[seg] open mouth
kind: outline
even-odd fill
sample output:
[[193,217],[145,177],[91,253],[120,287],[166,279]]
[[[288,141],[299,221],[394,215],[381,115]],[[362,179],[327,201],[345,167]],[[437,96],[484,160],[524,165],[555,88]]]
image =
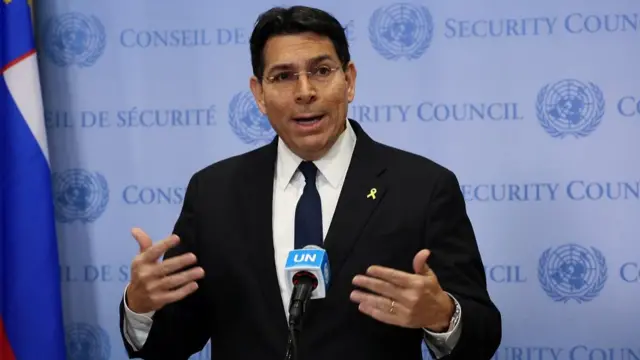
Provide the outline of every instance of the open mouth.
[[324,115],[320,114],[322,115],[310,115],[306,116],[294,117],[293,120],[297,123],[303,125],[310,125],[318,122],[322,119]]

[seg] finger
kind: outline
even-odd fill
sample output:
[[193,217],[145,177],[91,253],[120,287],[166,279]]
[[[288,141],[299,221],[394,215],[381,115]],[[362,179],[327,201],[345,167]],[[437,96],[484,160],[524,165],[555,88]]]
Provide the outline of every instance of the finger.
[[[389,313],[393,315],[402,316],[407,313],[407,308],[399,302],[379,295],[373,294],[369,294],[363,291],[357,290],[353,290],[350,297],[353,302],[363,305],[367,307],[373,307],[381,311]],[[391,305],[393,302],[393,312],[391,312]]]
[[196,256],[192,253],[187,253],[179,256],[173,257],[165,260],[158,264],[158,266],[160,275],[166,276],[171,274],[188,266],[195,264],[197,260]]
[[427,264],[427,260],[430,255],[430,251],[425,249],[417,253],[413,260],[413,268],[416,274],[423,275],[428,275],[431,270]]
[[165,277],[161,279],[159,284],[159,288],[166,290],[173,290],[182,286],[187,283],[201,279],[204,275],[204,271],[200,266],[195,268],[191,269],[174,274],[170,276]]
[[387,311],[380,310],[380,309],[363,303],[358,305],[358,310],[363,313],[377,320],[387,324],[399,326],[403,326],[404,323],[401,317],[399,317]]
[[358,304],[358,310],[380,321],[390,324],[398,325],[403,321],[405,310],[403,306],[396,302],[393,308],[393,312],[390,312],[392,300],[373,294],[369,294],[356,290],[351,293],[351,300]]
[[145,250],[141,257],[146,261],[156,262],[166,251],[175,246],[179,243],[180,239],[177,235],[173,234]]
[[198,284],[194,281],[188,283],[181,287],[171,291],[166,291],[162,292],[155,296],[154,301],[163,305],[166,304],[173,303],[182,299],[194,292],[198,289]]
[[390,268],[375,265],[368,268],[366,274],[372,277],[380,279],[402,288],[411,288],[416,281],[416,275]]
[[138,228],[133,228],[131,232],[133,236],[139,245],[140,250],[141,254],[143,252],[152,246],[152,240],[142,229]]
[[369,290],[385,297],[397,300],[401,297],[403,288],[398,287],[398,286],[384,280],[368,276],[362,275],[358,275],[354,277],[352,283],[355,285]]
[[[359,290],[353,290],[350,295],[350,299],[355,303],[362,304],[380,309],[384,309],[388,311],[391,307],[392,300],[381,296],[380,295],[367,293]],[[394,305],[394,312],[396,309],[396,305]]]

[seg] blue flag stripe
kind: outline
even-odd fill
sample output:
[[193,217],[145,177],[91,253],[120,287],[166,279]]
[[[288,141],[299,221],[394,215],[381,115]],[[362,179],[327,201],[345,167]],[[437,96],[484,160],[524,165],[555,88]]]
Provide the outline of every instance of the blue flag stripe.
[[[50,168],[42,149],[18,107],[7,83],[7,76],[11,75],[11,89],[20,88],[20,105],[32,111],[42,111],[39,105],[40,89],[34,87],[31,95],[24,80],[29,78],[38,69],[34,66],[22,66],[21,61],[36,62],[27,56],[34,51],[30,10],[25,0],[14,0],[7,4],[0,0],[0,67],[3,71],[0,81],[0,319],[4,329],[0,343],[8,344],[17,360],[64,360],[66,356],[57,237],[55,227]],[[12,352],[3,352],[4,356]],[[8,69],[9,64],[15,67]]]
[[11,63],[27,54],[33,50],[35,46],[33,31],[31,24],[31,17],[30,8],[25,0],[13,0],[11,3],[7,4],[0,0],[0,69],[4,69]]
[[[53,209],[49,167],[36,140],[13,102],[4,102],[2,128],[3,137],[2,168],[0,181],[2,209],[0,213],[2,221],[0,236],[2,267],[0,274],[2,293],[1,316],[4,322],[6,334],[17,359],[64,359],[64,333],[62,325],[60,281],[57,244],[53,219]],[[0,99],[10,98],[4,79],[0,84]]]

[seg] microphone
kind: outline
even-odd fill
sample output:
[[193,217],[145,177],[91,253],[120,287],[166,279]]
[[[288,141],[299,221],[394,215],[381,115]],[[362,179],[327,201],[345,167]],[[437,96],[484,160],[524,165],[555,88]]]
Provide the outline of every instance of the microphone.
[[285,359],[290,360],[297,360],[297,335],[301,330],[301,324],[307,301],[311,299],[315,299],[324,298],[330,282],[330,271],[327,252],[323,248],[313,245],[309,245],[301,249],[296,249],[289,252],[284,268],[287,290],[291,292],[289,311],[289,335],[288,346]]
[[302,249],[296,249],[289,252],[284,269],[287,289],[291,294],[289,309],[289,324],[292,326],[299,326],[308,300],[324,298],[330,281],[330,271],[327,252],[324,249],[314,245],[309,245]]

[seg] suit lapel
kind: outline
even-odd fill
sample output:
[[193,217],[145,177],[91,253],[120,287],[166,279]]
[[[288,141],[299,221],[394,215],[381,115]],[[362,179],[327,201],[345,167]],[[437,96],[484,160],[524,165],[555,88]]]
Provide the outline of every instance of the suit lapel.
[[286,315],[283,308],[274,256],[272,220],[273,185],[277,148],[277,139],[270,144],[257,151],[256,155],[251,162],[245,165],[248,170],[245,174],[243,188],[244,200],[240,203],[244,204],[242,217],[246,220],[244,225],[247,236],[248,247],[246,250],[249,255],[249,264],[253,267],[252,271],[257,279],[268,309],[268,314],[272,316],[267,322],[273,325],[272,339],[275,344],[286,343],[287,330]]
[[[272,219],[273,185],[277,152],[277,138],[270,145],[258,150],[248,163],[243,165],[246,169],[242,187],[242,215],[245,220],[244,229],[247,239],[247,250],[251,270],[260,281],[258,282],[271,318],[266,321],[273,326],[273,331],[269,333],[274,344],[286,344],[287,330],[286,314],[283,309],[274,257]],[[357,140],[353,155],[330,227],[324,244],[329,256],[331,276],[335,277],[368,221],[372,213],[382,201],[388,189],[383,177],[386,167],[382,157],[378,155],[378,146],[362,129],[357,123],[351,121]]]
[[357,136],[356,144],[352,158],[331,224],[325,242],[325,247],[328,252],[332,279],[337,274],[355,244],[373,212],[381,203],[387,190],[387,186],[382,175],[386,169],[386,165],[383,160],[378,154],[378,149],[376,144],[362,129],[356,122],[350,121]]

